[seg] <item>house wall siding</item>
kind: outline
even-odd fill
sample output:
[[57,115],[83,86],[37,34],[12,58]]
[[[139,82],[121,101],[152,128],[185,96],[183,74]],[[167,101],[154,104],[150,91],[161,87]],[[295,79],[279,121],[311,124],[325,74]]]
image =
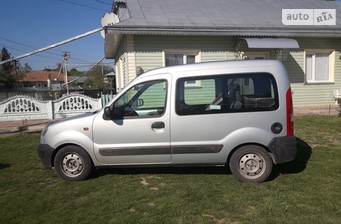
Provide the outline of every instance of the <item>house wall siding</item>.
[[[278,56],[275,49],[249,49],[245,47],[241,48],[240,51],[261,52],[268,52],[271,59],[278,59],[282,61],[288,72],[293,92],[293,98],[294,106],[298,107],[303,106],[323,106],[334,105],[333,89],[341,89],[341,38],[294,38],[299,41],[300,49],[295,50],[283,49]],[[223,36],[219,37],[199,36],[151,36],[137,35],[135,36],[126,36],[122,42],[119,55],[126,60],[126,64],[121,75],[125,85],[136,76],[136,67],[139,66],[146,72],[152,69],[164,66],[164,56],[163,52],[166,50],[196,50],[199,54],[199,61],[235,60],[236,59],[234,38]],[[329,84],[306,84],[305,79],[305,56],[304,51],[313,49],[335,49],[335,69],[334,82]]]
[[[341,38],[295,38],[299,41],[300,49],[298,50],[290,51],[288,57],[283,62],[286,67],[287,68],[293,92],[293,98],[294,106],[323,106],[334,105],[335,103],[333,92],[334,89],[341,89],[341,53],[340,55],[341,47]],[[307,84],[305,80],[305,50],[318,50],[331,49],[335,50],[334,65],[334,82],[329,84]]]
[[127,69],[128,79],[127,81],[128,83],[133,80],[136,76],[136,54],[134,48],[134,36],[130,35],[126,37],[127,49],[127,61],[128,61],[127,65]]
[[227,60],[230,58],[234,57],[233,52],[228,51],[229,45],[232,44],[227,41],[226,37],[200,37],[178,36],[171,37],[169,36],[135,36],[136,66],[140,66],[145,72],[155,68],[162,67],[164,66],[163,57],[163,51],[168,50],[197,50],[200,55],[199,61],[203,62],[208,61]]
[[124,88],[125,78],[126,77],[125,74],[125,48],[126,50],[125,44],[125,40],[123,39],[118,49],[117,56],[115,59],[116,67],[115,65],[116,77],[116,87],[118,92]]

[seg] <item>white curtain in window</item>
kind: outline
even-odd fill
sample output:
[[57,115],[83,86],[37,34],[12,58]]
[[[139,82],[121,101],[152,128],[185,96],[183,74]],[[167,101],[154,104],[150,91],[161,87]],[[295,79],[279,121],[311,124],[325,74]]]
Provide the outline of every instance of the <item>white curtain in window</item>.
[[165,60],[166,58],[165,62],[167,63],[165,63],[166,67],[169,66],[180,65],[184,64],[183,59],[183,54],[166,54],[165,57],[166,57]]
[[329,54],[325,54],[319,53],[320,54],[316,54],[315,63],[315,81],[328,81],[329,79]]

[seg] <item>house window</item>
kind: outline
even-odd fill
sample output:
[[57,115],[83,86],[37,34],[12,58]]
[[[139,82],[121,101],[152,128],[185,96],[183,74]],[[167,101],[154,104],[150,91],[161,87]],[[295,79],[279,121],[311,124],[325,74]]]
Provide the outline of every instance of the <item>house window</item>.
[[328,83],[333,82],[333,75],[334,71],[333,66],[333,58],[334,52],[330,52],[316,51],[311,52],[307,51],[305,55],[305,69],[306,79],[307,83]]
[[257,60],[268,59],[269,57],[269,53],[267,52],[245,52],[247,53],[243,54],[243,60]]
[[195,55],[191,54],[183,54],[169,53],[165,53],[165,65],[166,67],[171,66],[187,64],[194,64],[195,62]]
[[[182,52],[171,50],[167,50],[169,51],[164,52],[164,63],[165,67],[174,66],[176,65],[193,64],[199,61],[198,51],[190,51]],[[188,81],[185,83],[185,87],[189,88],[192,87],[200,87],[202,82],[193,80],[194,81]]]

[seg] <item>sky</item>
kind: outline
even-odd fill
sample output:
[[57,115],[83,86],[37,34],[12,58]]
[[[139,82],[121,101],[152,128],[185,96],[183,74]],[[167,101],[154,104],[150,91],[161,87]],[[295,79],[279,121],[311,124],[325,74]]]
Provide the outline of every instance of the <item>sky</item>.
[[[104,14],[111,11],[113,0],[1,0],[0,7],[0,48],[7,48],[12,57],[20,56],[28,52],[48,46],[101,27],[101,19]],[[99,32],[70,43],[20,60],[21,65],[27,63],[31,66],[33,70],[42,70],[45,68],[56,68],[58,63],[62,63],[62,52],[67,51],[70,55],[68,63],[68,69],[75,68],[81,71],[85,71],[90,67],[86,65],[95,63],[104,56],[104,40]],[[114,60],[106,60],[103,62],[113,66]]]
[[[12,57],[20,56],[28,52],[54,44],[101,27],[101,19],[104,14],[111,11],[113,0],[1,0],[0,7],[0,48],[6,47]],[[85,71],[90,67],[89,64],[93,64],[100,60],[104,55],[104,40],[99,32],[89,36],[35,55],[24,58],[19,60],[21,65],[28,63],[33,70],[42,70],[46,68],[56,69],[58,63],[62,63],[62,52],[69,52],[68,69],[75,68],[80,71]],[[114,65],[114,60],[106,60],[102,62]]]

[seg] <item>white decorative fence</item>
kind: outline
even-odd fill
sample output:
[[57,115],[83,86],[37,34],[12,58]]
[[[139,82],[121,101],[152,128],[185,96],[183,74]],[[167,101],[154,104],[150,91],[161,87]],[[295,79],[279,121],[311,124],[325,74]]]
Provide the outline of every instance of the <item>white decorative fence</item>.
[[84,95],[78,94],[72,94],[61,98],[55,101],[40,101],[34,98],[26,96],[15,96],[1,102],[0,103],[0,120],[21,120],[28,119],[26,120],[43,119],[56,119],[69,117],[73,116],[87,112],[91,112],[96,110],[102,108],[101,98],[97,99],[92,98]]

